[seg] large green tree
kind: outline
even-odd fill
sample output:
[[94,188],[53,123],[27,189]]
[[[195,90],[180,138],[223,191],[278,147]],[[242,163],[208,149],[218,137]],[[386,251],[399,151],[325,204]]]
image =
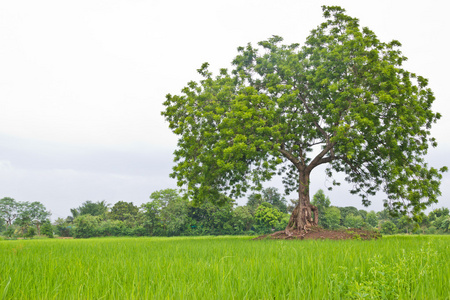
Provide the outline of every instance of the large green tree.
[[233,211],[234,201],[230,198],[228,198],[228,201],[219,206],[212,203],[208,201],[203,202],[201,205],[196,206],[192,204],[188,206],[188,216],[195,228],[202,228],[203,234],[207,233],[212,234],[220,234],[231,233],[233,227],[232,225]]
[[109,207],[109,205],[105,200],[94,202],[88,200],[81,204],[82,205],[77,208],[71,209],[71,211],[73,218],[75,218],[81,215],[86,215],[88,214],[94,216],[101,216],[105,215],[108,211]]
[[324,228],[333,229],[338,229],[340,225],[341,213],[338,207],[331,206],[331,207],[326,208],[324,213],[323,224],[322,224]]
[[373,211],[371,211],[367,214],[366,221],[369,225],[373,227],[377,227],[378,223],[378,219],[375,212]]
[[143,227],[147,230],[147,234],[152,236],[158,233],[158,229],[162,228],[162,223],[160,215],[160,204],[156,201],[152,201],[154,202],[149,202],[141,205],[140,209],[141,213],[141,218],[143,225]]
[[137,217],[139,210],[140,209],[131,202],[119,201],[111,208],[111,211],[109,217],[113,220],[117,220],[131,222],[135,221]]
[[11,226],[14,220],[15,220],[19,213],[18,214],[18,209],[19,203],[12,198],[8,197],[3,197],[5,198],[0,199],[0,218],[4,220],[7,225],[7,226]]
[[88,214],[82,214],[77,217],[74,220],[75,227],[73,231],[74,237],[79,238],[87,238],[91,237],[98,236],[98,229],[100,222],[100,218],[99,216],[95,216]]
[[344,8],[323,6],[325,21],[313,30],[302,47],[297,44],[283,45],[281,37],[275,36],[254,46],[240,47],[231,72],[222,68],[220,74],[214,78],[206,62],[199,71],[203,78],[200,82],[189,82],[180,95],[167,95],[162,114],[175,134],[179,135],[178,146],[174,153],[176,165],[172,174],[196,202],[226,193],[233,197],[244,194],[250,188],[261,189],[262,182],[269,180],[276,174],[284,174],[284,182],[287,193],[297,190],[299,201],[292,214],[286,231],[317,225],[317,208],[310,203],[309,188],[311,171],[326,163],[329,177],[338,172],[345,172],[347,181],[352,184],[351,193],[360,195],[365,206],[370,204],[369,197],[382,189],[387,196],[384,203],[393,210],[417,213],[438,200],[441,171],[427,166],[423,158],[430,145],[436,146],[436,140],[430,137],[430,127],[441,116],[430,109],[435,98],[426,79],[403,69],[402,64],[406,59],[398,48],[402,45],[397,41],[382,43],[370,29],[360,26],[358,19],[346,15]]
[[237,206],[233,211],[233,217],[232,221],[235,228],[237,232],[249,231],[254,221],[253,215],[252,215],[247,206]]
[[286,199],[279,193],[277,188],[269,187],[262,190],[260,194],[253,193],[249,195],[248,200],[246,205],[249,207],[251,213],[253,214],[257,207],[264,202],[270,203],[279,210],[284,213],[287,213],[288,208]]
[[329,198],[330,197],[327,197],[322,189],[319,189],[313,196],[313,201],[312,199],[311,204],[317,207],[318,211],[318,224],[322,226],[325,222],[325,210],[330,207],[331,202]]
[[159,211],[158,217],[161,222],[165,235],[178,235],[182,232],[185,227],[187,220],[188,207],[188,203],[186,198],[180,196],[177,190],[173,189],[166,189],[154,192],[149,196],[155,206]]
[[283,213],[281,212],[271,204],[267,202],[264,202],[256,209],[254,218],[255,218],[256,223],[262,227],[258,229],[263,231],[262,232],[266,231],[270,231],[272,229],[276,226],[278,222],[280,222],[283,216]]
[[41,224],[47,220],[51,215],[51,214],[42,203],[36,201],[34,202],[20,202],[18,206],[18,213],[19,211],[18,219],[21,221],[22,225],[28,225],[28,226],[32,224],[36,225],[37,230],[37,234],[40,235],[40,228]]

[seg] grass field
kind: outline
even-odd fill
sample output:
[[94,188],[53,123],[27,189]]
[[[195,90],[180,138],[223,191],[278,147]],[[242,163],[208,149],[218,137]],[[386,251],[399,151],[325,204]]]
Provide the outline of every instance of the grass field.
[[450,236],[394,236],[372,241],[359,241],[355,240],[339,241],[319,240],[315,241],[251,240],[247,237],[195,237],[159,238],[107,238],[80,240],[36,240],[0,241],[0,299],[341,299],[345,298],[426,299],[450,299]]

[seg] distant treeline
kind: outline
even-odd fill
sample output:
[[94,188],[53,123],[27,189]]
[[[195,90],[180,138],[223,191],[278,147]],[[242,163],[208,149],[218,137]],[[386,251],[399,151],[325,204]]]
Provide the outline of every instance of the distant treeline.
[[[250,235],[263,234],[284,229],[296,204],[292,199],[289,204],[276,188],[266,188],[259,194],[251,194],[248,198],[247,204],[243,206],[236,206],[233,200],[225,196],[214,203],[206,201],[198,206],[184,198],[176,189],[164,189],[151,194],[150,202],[137,206],[131,202],[119,201],[112,206],[104,201],[86,201],[79,207],[71,209],[71,215],[65,218],[59,218],[52,223],[48,219],[50,214],[40,202],[19,202],[7,197],[0,200],[0,231],[2,235],[10,238],[40,235],[82,238],[108,236],[180,236],[203,235]],[[324,193],[322,189],[313,195],[312,204],[319,208],[319,226],[329,229],[352,228],[378,229],[382,234],[408,233],[423,234],[448,233],[450,229],[450,217],[448,208],[435,209],[427,215],[423,213],[417,218],[411,218],[406,215],[393,215],[386,209],[379,212],[360,210],[352,206],[344,207],[331,206],[331,200]]]

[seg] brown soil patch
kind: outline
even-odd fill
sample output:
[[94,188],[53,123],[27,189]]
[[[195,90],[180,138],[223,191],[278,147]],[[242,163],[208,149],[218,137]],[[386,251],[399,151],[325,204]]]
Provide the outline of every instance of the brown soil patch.
[[256,240],[267,239],[281,239],[285,240],[298,239],[314,239],[312,240],[320,239],[343,240],[353,239],[358,240],[368,240],[381,238],[381,234],[378,232],[370,230],[357,229],[353,228],[351,229],[329,230],[318,227],[308,229],[308,232],[300,231],[296,231],[292,232],[292,235],[286,235],[285,231],[280,231],[270,234],[257,237]]

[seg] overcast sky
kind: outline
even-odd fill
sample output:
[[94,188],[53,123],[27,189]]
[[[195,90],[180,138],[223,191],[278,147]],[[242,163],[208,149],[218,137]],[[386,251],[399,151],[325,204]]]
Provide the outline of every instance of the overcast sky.
[[[167,93],[178,94],[188,81],[198,79],[196,72],[203,62],[209,62],[213,71],[223,67],[229,67],[238,47],[277,35],[284,37],[287,43],[303,43],[309,32],[323,21],[321,5],[341,5],[352,16],[359,18],[362,25],[371,28],[382,41],[398,40],[403,44],[402,51],[409,59],[404,68],[428,78],[436,97],[434,110],[442,113],[443,117],[431,132],[438,139],[439,147],[431,150],[427,158],[434,167],[450,166],[449,74],[450,64],[448,59],[450,26],[447,1],[369,1],[235,0],[222,1],[118,0],[22,0],[0,2],[0,197],[12,197],[19,201],[40,201],[53,213],[52,219],[69,216],[70,210],[87,200],[97,201],[104,200],[112,204],[121,200],[140,204],[149,201],[149,195],[156,190],[176,187],[175,181],[169,178],[176,141],[160,113]],[[330,196],[333,205],[362,207],[359,198],[348,193],[348,186],[344,185],[325,194]],[[321,168],[313,172],[311,192],[330,185]],[[443,195],[438,206],[450,207],[450,175],[445,174],[442,186]],[[381,195],[375,198],[370,209],[381,210]],[[281,188],[279,180],[275,180],[267,185]]]

